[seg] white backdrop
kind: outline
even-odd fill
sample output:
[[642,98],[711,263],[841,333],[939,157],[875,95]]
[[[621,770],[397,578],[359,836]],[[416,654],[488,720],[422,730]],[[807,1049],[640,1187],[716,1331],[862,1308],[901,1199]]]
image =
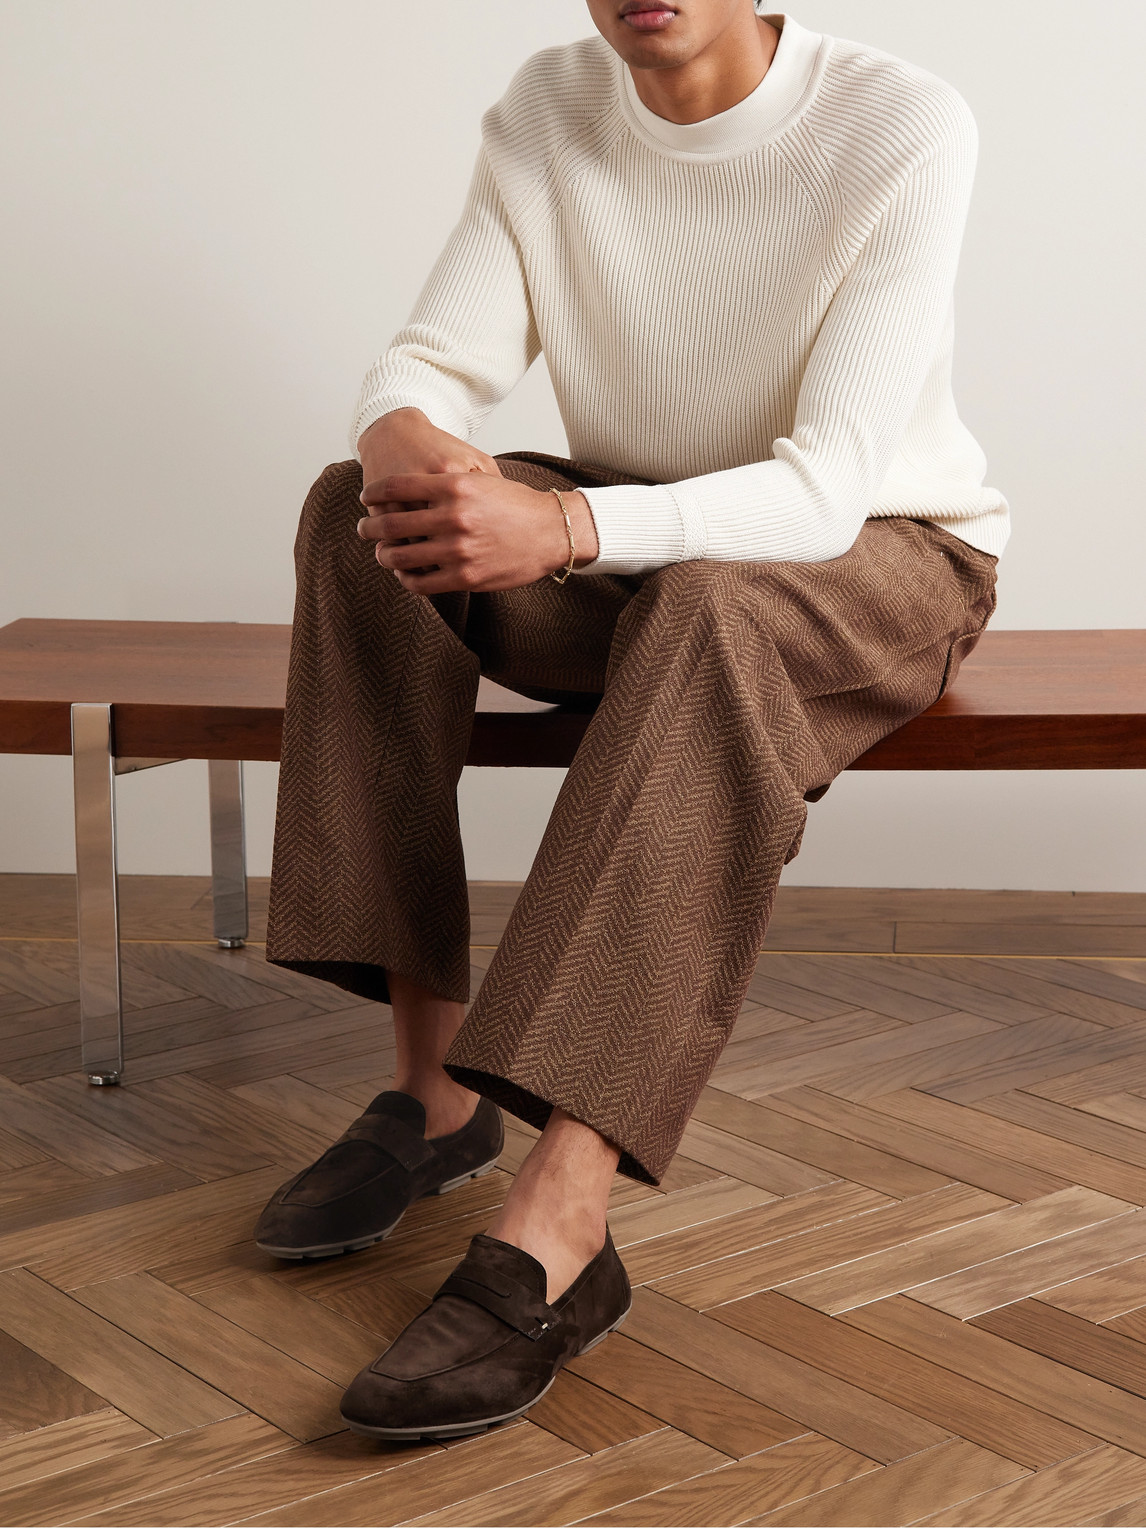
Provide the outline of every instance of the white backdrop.
[[[292,600],[291,539],[305,489],[327,461],[347,456],[347,417],[365,367],[402,321],[459,208],[476,150],[479,117],[529,52],[591,31],[582,0],[409,3],[375,0],[3,0],[0,120],[5,236],[0,245],[3,464],[0,622],[24,616],[288,621]],[[808,27],[869,42],[934,70],[965,94],[981,126],[980,166],[958,289],[957,402],[1015,513],[1015,535],[1002,564],[998,627],[1146,626],[1142,469],[1144,217],[1140,187],[1145,9],[1134,1],[988,0],[807,0],[793,15]],[[785,874],[797,884],[1146,889],[1146,779],[1139,773],[843,776],[812,814],[802,853]],[[131,873],[199,873],[206,869],[205,765],[190,762],[121,783],[122,868]],[[558,772],[467,771],[461,801],[471,875],[523,877],[558,785]],[[0,871],[61,871],[72,868],[68,761],[0,757]],[[486,449],[565,450],[545,372],[539,366],[481,432]],[[251,870],[268,870],[275,768],[249,765]]]

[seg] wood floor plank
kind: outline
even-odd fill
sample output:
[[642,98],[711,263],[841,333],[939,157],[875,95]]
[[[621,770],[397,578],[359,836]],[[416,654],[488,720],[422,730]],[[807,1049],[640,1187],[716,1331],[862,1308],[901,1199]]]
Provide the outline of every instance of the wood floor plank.
[[121,1413],[105,1406],[101,1409],[40,1426],[0,1443],[0,1490],[12,1490],[155,1440],[155,1435]]
[[[393,1026],[382,1017],[379,1022],[377,1051],[316,1064],[295,1070],[292,1075],[326,1091],[348,1098],[348,1090],[362,1090],[360,1107],[382,1090],[392,1071],[395,1052]],[[376,1005],[381,1016],[390,1011]],[[356,1096],[351,1101],[360,1102]]]
[[[238,1408],[259,1406],[294,1426],[320,1391],[330,1414],[343,1385],[414,1317],[498,1207],[539,1132],[509,1115],[500,1169],[449,1195],[416,1201],[385,1244],[328,1264],[281,1264],[253,1246],[253,1220],[273,1188],[320,1152],[394,1075],[391,1010],[264,963],[261,949],[222,955],[208,941],[207,883],[159,907],[158,918],[198,920],[194,937],[133,967],[126,1020],[132,1072],[122,1093],[101,1095],[80,1082],[74,939],[0,940],[33,998],[0,975],[0,1076],[40,1113],[37,1139],[0,1129],[0,1370],[0,1489],[41,1486],[48,1494],[7,1504],[33,1521],[114,1524],[456,1520],[462,1504],[488,1518],[662,1523],[856,1515],[900,1522],[918,1489],[919,1518],[995,1512],[1005,1521],[1063,1520],[1069,1503],[1090,1506],[1087,1454],[1130,1473],[1089,1519],[1146,1523],[1135,1460],[1146,1459],[1146,1208],[1146,960],[1074,959],[1075,929],[1146,925],[1146,898],[789,890],[791,939],[824,939],[819,953],[765,952],[719,1066],[660,1185],[615,1177],[608,1212],[639,1299],[624,1330],[568,1366],[527,1418],[478,1438],[388,1447],[338,1431],[304,1442]],[[1054,953],[1033,959],[834,954],[866,923],[886,929],[945,918],[967,951],[997,924],[1033,931]],[[949,1459],[952,1444],[1036,1472],[956,1501],[923,1458]],[[475,988],[488,967],[515,888],[494,888],[488,947],[471,950]],[[233,1426],[259,1429],[253,1453],[206,1448],[196,1464],[183,1439],[226,1439]],[[116,1325],[68,1294],[89,1285],[115,1304]],[[755,1100],[741,1095],[795,1076],[808,1079]],[[681,1466],[681,1438],[704,1462],[692,1475]],[[115,1464],[109,1497],[91,1468]],[[31,1311],[9,1314],[11,1283]],[[89,1130],[106,1155],[85,1152]]]
[[414,1459],[386,1479],[384,1493],[376,1480],[368,1478],[297,1501],[289,1505],[241,1519],[230,1517],[234,1523],[275,1525],[279,1528],[383,1528],[387,1525],[406,1523],[421,1514],[450,1507],[483,1491],[538,1476],[542,1472],[582,1456],[571,1445],[526,1421],[458,1443],[431,1456]]
[[960,1076],[1000,1062],[1034,1056],[1042,1050],[1098,1032],[1096,1026],[1070,1016],[1051,1014],[1020,1025],[1002,1027],[967,1038],[952,1034],[951,1042],[855,1066],[833,1074],[822,1073],[816,1085],[827,1092],[856,1102],[909,1087],[924,1088],[957,1080]]
[[97,1182],[97,1178],[81,1172],[75,1167],[53,1159],[43,1158],[30,1164],[7,1170],[0,1168],[0,1205],[7,1216],[21,1207],[38,1204],[45,1198],[56,1193]]
[[840,1001],[819,992],[781,980],[774,974],[776,955],[767,955],[758,959],[755,972],[749,983],[746,993],[747,999],[772,1009],[814,1022],[837,1017],[853,1011],[861,1005],[853,1001]]
[[1006,1025],[1022,1024],[1048,1015],[1052,1010],[957,979],[929,966],[923,970],[899,957],[887,957],[865,961],[865,971],[869,978],[884,985],[929,998],[954,1010],[977,1013]]
[[692,1158],[748,1183],[782,1196],[796,1194],[834,1180],[832,1174],[701,1121],[693,1120],[686,1126],[681,1146]]
[[1065,1279],[1089,1273],[1135,1253],[1143,1244],[1143,1221],[1146,1211],[1138,1210],[1026,1248],[906,1291],[917,1300],[965,1319],[1035,1294]]
[[344,1388],[362,1368],[375,1361],[387,1339],[267,1275],[245,1281],[233,1283],[198,1294],[198,1302],[307,1367]]
[[[1007,1206],[977,1219],[867,1255],[861,1259],[780,1285],[783,1294],[831,1314],[902,1292],[952,1314],[970,1314],[1005,1301],[1006,1291],[1040,1276],[1031,1268],[1032,1254],[1042,1260],[1036,1266],[1055,1269],[1055,1250],[1063,1242],[1062,1258],[1092,1259],[1096,1254],[1095,1238],[1116,1241],[1111,1260],[1119,1256],[1119,1248],[1142,1231],[1128,1204],[1077,1186],[1022,1205]],[[1071,1233],[1092,1237],[1084,1249],[1075,1245]],[[1057,1281],[1051,1273],[1039,1288]],[[990,1298],[997,1290],[1003,1298]]]
[[720,1219],[728,1215],[765,1204],[777,1197],[768,1191],[726,1176],[670,1195],[657,1196],[622,1206],[609,1214],[610,1232],[619,1251],[646,1240]]
[[[45,1428],[69,1419],[106,1410],[106,1400],[4,1331],[0,1330],[0,1421],[13,1432],[18,1433]],[[5,1456],[0,1448],[0,1460]]]
[[1138,1132],[1146,1131],[1146,1098],[1135,1092],[1120,1092],[1098,1097],[1080,1100],[1073,1107],[1087,1114],[1124,1125]]
[[686,1476],[699,1476],[728,1462],[726,1456],[689,1437],[664,1428],[657,1433],[623,1443],[605,1453],[561,1465],[537,1477],[499,1487],[461,1501],[449,1507],[407,1520],[420,1528],[436,1525],[502,1525],[506,1528],[554,1528],[606,1509]]
[[73,1116],[113,1133],[150,1155],[176,1165],[204,1181],[269,1167],[268,1157],[253,1150],[241,1136],[219,1127],[219,1121],[199,1130],[192,1100],[183,1096],[180,1089],[155,1091],[155,1083],[145,1081],[118,1088],[91,1088],[81,1077],[61,1077],[33,1084],[27,1091],[68,1111]]
[[950,1179],[888,1153],[845,1140],[833,1133],[804,1123],[759,1104],[706,1085],[694,1109],[693,1117],[796,1159],[805,1161],[833,1174],[898,1198],[911,1197],[939,1187]]
[[[133,1081],[139,1080],[145,1058],[163,1057],[177,1042],[181,1047],[223,1039],[238,1032],[271,1027],[285,1016],[275,1002],[237,1013],[197,996],[133,1011],[125,1009],[125,1045],[131,1058]],[[58,1010],[61,1028],[46,1030],[39,1041],[19,1048],[23,1059],[7,1061],[2,1068],[13,1081],[32,1082],[83,1071],[79,1043],[79,1005],[68,1005],[67,1011]]]
[[1096,1323],[1106,1322],[1146,1304],[1146,1255],[1131,1258],[1040,1292],[1039,1298],[1045,1302]]
[[311,1298],[380,1337],[385,1345],[390,1342],[427,1306],[430,1297],[394,1277],[380,1276],[337,1289],[312,1288],[309,1292]]
[[252,1103],[278,1118],[288,1119],[329,1143],[338,1137],[362,1111],[361,1107],[315,1084],[290,1075],[280,1075],[230,1089],[231,1098]]
[[249,1150],[294,1172],[311,1162],[326,1149],[334,1137],[326,1130],[310,1130],[278,1111],[234,1095],[205,1081],[200,1074],[175,1074],[147,1082],[148,1095],[193,1124],[198,1133],[223,1134],[243,1143]]
[[961,1439],[951,1439],[909,1459],[901,1460],[882,1470],[820,1492],[817,1496],[748,1520],[753,1525],[794,1524],[841,1525],[845,1528],[886,1528],[913,1523],[935,1501],[957,1502],[1027,1475],[1021,1466]]
[[802,1425],[884,1464],[925,1448],[947,1436],[943,1430],[793,1357],[759,1343],[648,1288],[634,1291],[634,1304],[625,1328],[627,1335],[689,1367],[780,1411]]
[[200,1180],[182,1169],[161,1162],[151,1166],[96,1179],[82,1180],[79,1184],[44,1194],[16,1206],[6,1205],[2,1220],[5,1235],[13,1236],[20,1231],[50,1224],[60,1224],[116,1207],[154,1199],[198,1184]]
[[1064,1177],[1073,1182],[1136,1204],[1146,1204],[1146,1171],[1038,1131],[998,1119],[983,1111],[965,1108],[927,1092],[905,1091],[870,1100],[871,1108],[1002,1155],[1009,1153],[1017,1160]]
[[1069,1181],[902,1120],[888,1117],[870,1108],[807,1087],[778,1093],[769,1099],[769,1107],[844,1137],[883,1150],[929,1168],[944,1177],[968,1183],[1013,1201],[1025,1201],[1068,1187]]
[[1034,1476],[992,1489],[952,1508],[920,1519],[924,1524],[954,1528],[1007,1528],[1011,1525],[1061,1525],[1066,1528],[1093,1520],[1094,1514],[1141,1492],[1146,1482],[1146,1461],[1132,1454],[1108,1446],[1064,1462]]
[[239,1409],[234,1401],[105,1319],[22,1268],[0,1274],[0,1328],[156,1435],[166,1437],[234,1415]]
[[826,1186],[734,1214],[720,1220],[644,1241],[626,1249],[624,1263],[634,1285],[664,1278],[782,1240],[808,1230],[834,1224],[883,1206],[900,1203],[853,1184],[834,1182]]
[[928,1091],[955,1102],[972,1103],[979,1099],[1016,1089],[1105,1061],[1141,1055],[1146,1048],[1146,1024],[1137,1022],[1121,1028],[1101,1031],[1095,1035],[1047,1047],[1031,1055],[989,1063],[976,1070],[968,1071],[955,1080],[930,1086]]
[[946,960],[907,955],[904,964],[926,971],[939,971],[974,986],[1099,1023],[1115,1027],[1121,1022],[1135,1022],[1133,1005],[1120,1006],[1116,1001],[1092,997],[1065,987],[1060,983],[1040,979],[1044,961],[1024,960],[1011,966],[994,958]]
[[1118,1506],[1077,1520],[1091,1528],[1120,1528],[1120,1525],[1129,1525],[1129,1528],[1140,1528],[1141,1524],[1146,1523],[1146,1495],[1142,1495]]
[[139,1150],[107,1131],[73,1118],[70,1113],[32,1094],[27,1090],[0,1076],[0,1103],[5,1129],[31,1143],[53,1158],[73,1166],[86,1175],[100,1175],[124,1172],[155,1164],[155,1157]]
[[[670,1193],[705,1182],[713,1182],[719,1177],[727,1175],[719,1168],[702,1163],[678,1150],[656,1188],[657,1192]],[[816,1172],[804,1164],[798,1164],[809,1172]],[[742,1181],[753,1182],[753,1176],[746,1176]],[[648,1185],[633,1185],[637,1187],[648,1187]],[[504,1165],[499,1158],[499,1167]]]
[[621,1528],[661,1528],[665,1525],[689,1525],[740,1524],[762,1511],[778,1507],[879,1469],[873,1461],[814,1433],[807,1434],[689,1480],[683,1480],[619,1506],[580,1520],[581,1525],[617,1525]]
[[766,1292],[712,1310],[708,1314],[760,1341],[812,1363],[816,1367],[934,1423],[944,1431],[965,1438],[1035,1470],[1097,1446],[1098,1439],[1018,1400],[935,1364],[774,1292]]
[[1114,1093],[1137,1092],[1146,1088],[1146,1053],[1132,1055],[1093,1065],[1084,1065],[1057,1076],[1025,1083],[1022,1090],[1036,1096],[1075,1106],[1083,1106],[1090,1100]]
[[73,1298],[288,1434],[305,1443],[344,1429],[338,1408],[344,1386],[333,1383],[241,1327],[142,1272],[76,1289]]
[[657,1290],[700,1310],[850,1263],[873,1253],[928,1238],[932,1233],[987,1216],[1006,1202],[965,1185],[950,1185],[934,1192],[749,1249],[657,1281]]
[[[203,938],[195,943],[180,942],[180,951],[189,961],[202,961],[210,974],[222,970],[230,977],[239,977],[261,988],[286,996],[293,997],[324,1010],[332,1011],[359,1005],[361,1001],[356,996],[323,981],[268,963],[265,956],[265,940],[249,939],[245,947],[222,952],[211,938]],[[210,990],[214,991],[215,983],[210,981]]]
[[117,1504],[228,1468],[246,1460],[277,1453],[290,1441],[258,1417],[239,1415],[88,1462],[47,1479],[0,1491],[0,1524],[14,1528],[36,1528],[40,1525],[74,1524],[92,1512],[105,1513],[110,1521],[121,1522],[113,1510]]
[[72,969],[59,969],[57,965],[43,958],[51,950],[47,941],[18,941],[6,939],[0,942],[0,979],[9,990],[24,994],[35,1004],[45,1006],[74,1000],[78,987],[78,971],[74,945],[70,945]]
[[1140,1132],[1063,1105],[1022,1092],[1011,1092],[976,1101],[976,1108],[1000,1118],[1016,1123],[1139,1167],[1146,1167],[1146,1141]]
[[[1056,987],[1103,998],[1121,1005],[1146,1010],[1146,988],[1121,973],[1143,968],[1141,961],[1126,960],[1118,963],[1121,969],[1118,973],[1091,962],[1056,958],[1039,962],[1038,974],[1040,979],[1051,983]],[[1011,971],[1023,970],[1026,964],[1003,957],[992,960],[990,965]]]
[[[69,1221],[0,1236],[0,1265],[33,1264],[46,1279],[64,1289],[138,1270],[191,1250],[226,1244],[219,1236],[236,1240],[249,1234],[254,1215],[281,1180],[281,1170],[274,1168],[174,1191],[164,1196],[103,1210]],[[234,1232],[230,1229],[233,1216],[239,1219]]]
[[1015,1397],[1107,1442],[1146,1456],[1146,1402],[1119,1388],[1086,1375],[970,1323],[965,1323],[901,1295],[858,1308],[836,1317],[948,1369]]
[[911,1024],[940,1017],[951,1011],[951,1005],[885,985],[877,980],[871,980],[866,972],[866,964],[848,956],[776,954],[765,958],[764,968],[768,975],[874,1013],[882,1013]]
[[[0,1172],[6,1173],[19,1169],[56,1160],[31,1143],[6,1130],[0,1129]],[[73,1162],[70,1166],[77,1171],[83,1173],[83,1169]]]
[[391,1444],[386,1446],[345,1431],[316,1443],[290,1446],[256,1457],[154,1492],[145,1490],[122,1504],[77,1519],[76,1528],[213,1528],[353,1483],[370,1481],[379,1501],[389,1492],[385,1476],[416,1460],[430,1457],[445,1458],[446,1450],[434,1443]]
[[284,1035],[275,1047],[252,1047],[244,1054],[233,1054],[205,1065],[196,1060],[194,1067],[203,1080],[218,1087],[230,1089],[285,1073],[295,1073],[309,1064],[317,1051],[330,1060],[353,1056],[372,1055],[377,1051],[374,1016],[352,1008],[322,1015],[323,1031],[301,1029],[294,1043],[288,1044]]
[[1032,956],[1061,954],[1065,945],[1077,955],[1121,953],[1131,957],[1146,952],[1146,940],[1141,929],[1134,927],[1104,927],[1040,928],[1004,923],[979,925],[970,939],[966,930],[946,923],[924,923],[901,919],[896,926],[896,950],[925,953],[972,950],[985,956],[1013,954]]
[[[60,1001],[75,997],[78,986],[78,952],[75,940],[52,940],[17,942],[5,940],[0,951],[0,968],[6,955],[18,954],[41,974],[51,971],[63,985]],[[135,1008],[179,1000],[188,995],[186,991],[122,959],[125,947],[121,946],[122,983],[125,1006]]]
[[365,1048],[370,1044],[371,1019],[355,1009],[320,1012],[295,999],[277,998],[260,1006],[258,1027],[235,1026],[217,1039],[169,1047],[133,1061],[132,1078],[137,1082],[188,1071],[200,1071],[205,1081],[226,1086],[289,1069],[289,1058],[295,1053],[312,1057],[319,1046],[325,1054],[346,1052],[337,1047],[347,1044]]
[[[757,1062],[754,1067],[742,1066],[736,1069],[736,1077],[744,1082],[735,1089],[753,1099],[821,1079],[888,1064],[901,1058],[946,1048],[948,1042],[968,1041],[974,1036],[980,1044],[989,1045],[990,1035],[999,1027],[996,1022],[973,1014],[952,1013],[912,1025],[902,1024],[894,1029],[777,1062],[770,1058]],[[713,1074],[718,1086],[727,1084],[725,1071],[719,1064]]]
[[122,957],[125,971],[135,970],[186,992],[205,996],[224,1007],[240,1010],[260,1005],[275,996],[274,990],[243,975],[239,964],[231,960],[231,953],[205,944],[196,950],[175,942],[129,943],[123,947]]
[[534,1425],[542,1427],[587,1454],[594,1454],[622,1443],[660,1431],[666,1426],[664,1420],[644,1411],[613,1393],[583,1378],[566,1367],[560,1371],[552,1387],[529,1411],[529,1419]]
[[816,1066],[818,1053],[848,1043],[910,1028],[907,1024],[889,1016],[858,1010],[776,1034],[762,1053],[757,1036],[738,1037],[735,1033],[722,1052],[712,1075],[718,1079],[714,1084],[732,1092],[740,1092],[740,1079],[766,1063]]
[[1083,1319],[1034,1299],[1026,1299],[972,1318],[975,1326],[1116,1386],[1135,1395],[1146,1397],[1146,1345],[1115,1330],[1095,1325]]
[[754,1453],[798,1436],[804,1427],[770,1407],[676,1361],[666,1354],[621,1334],[570,1362],[570,1373],[585,1378],[680,1432],[685,1433],[735,1458]]
[[756,1039],[811,1027],[812,1022],[746,999],[739,1013],[732,1035],[733,1042],[752,1038]]
[[1111,1330],[1130,1338],[1141,1344],[1146,1344],[1146,1305],[1112,1318],[1103,1324]]

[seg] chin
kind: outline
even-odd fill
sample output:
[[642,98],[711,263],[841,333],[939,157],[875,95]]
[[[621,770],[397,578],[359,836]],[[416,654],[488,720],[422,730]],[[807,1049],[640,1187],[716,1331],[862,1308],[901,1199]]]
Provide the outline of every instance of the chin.
[[651,69],[675,67],[687,62],[695,51],[686,35],[679,33],[672,35],[674,28],[651,34],[637,34],[622,24],[607,39],[614,51],[632,68]]

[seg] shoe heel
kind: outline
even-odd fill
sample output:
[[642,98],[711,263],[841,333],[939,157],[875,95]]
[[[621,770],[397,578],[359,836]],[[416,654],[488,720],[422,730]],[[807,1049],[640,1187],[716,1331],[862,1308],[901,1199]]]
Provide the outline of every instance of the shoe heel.
[[494,1169],[498,1163],[496,1159],[440,1185],[432,1191],[434,1195],[441,1195],[459,1187],[470,1181],[486,1174]]
[[632,1302],[616,1321],[578,1351],[577,1356],[581,1356],[589,1352],[609,1335],[620,1327],[632,1310]]

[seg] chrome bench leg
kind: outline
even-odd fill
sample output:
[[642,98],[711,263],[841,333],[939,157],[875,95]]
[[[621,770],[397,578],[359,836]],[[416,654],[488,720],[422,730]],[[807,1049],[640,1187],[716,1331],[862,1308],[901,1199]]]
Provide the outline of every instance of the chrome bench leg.
[[242,763],[234,760],[208,760],[211,837],[212,885],[214,934],[221,948],[241,948],[245,943],[249,930],[243,799]]
[[112,706],[79,702],[71,706],[75,830],[82,1065],[93,1085],[111,1085],[119,1083],[124,1060],[115,821],[115,766],[112,743]]

